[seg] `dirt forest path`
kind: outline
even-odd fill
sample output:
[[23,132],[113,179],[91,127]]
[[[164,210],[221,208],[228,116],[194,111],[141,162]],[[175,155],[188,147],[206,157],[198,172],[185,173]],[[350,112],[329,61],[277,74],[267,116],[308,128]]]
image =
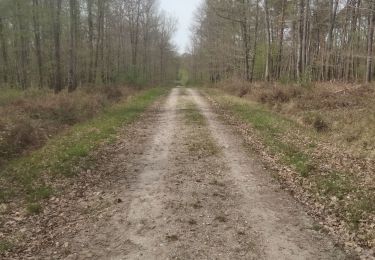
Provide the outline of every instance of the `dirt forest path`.
[[153,107],[142,120],[134,125],[123,139],[111,146],[107,160],[102,162],[101,171],[116,172],[116,179],[111,181],[106,190],[94,194],[89,202],[77,202],[77,207],[90,207],[91,213],[71,227],[74,231],[62,236],[58,244],[65,246],[44,251],[41,255],[41,259],[204,259],[346,259],[345,254],[333,245],[329,239],[315,230],[313,221],[296,201],[280,188],[274,180],[252,159],[242,144],[241,140],[230,127],[220,121],[207,102],[196,89],[174,88],[163,105]]

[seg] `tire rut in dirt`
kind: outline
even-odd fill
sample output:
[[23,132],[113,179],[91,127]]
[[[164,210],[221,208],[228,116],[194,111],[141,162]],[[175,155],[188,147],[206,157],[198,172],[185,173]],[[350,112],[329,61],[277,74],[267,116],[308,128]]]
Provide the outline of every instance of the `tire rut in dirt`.
[[211,109],[208,103],[201,96],[197,90],[188,89],[187,91],[192,97],[195,103],[208,122],[210,131],[215,141],[222,149],[222,161],[225,161],[228,168],[227,175],[231,177],[235,184],[237,190],[242,196],[241,211],[255,231],[259,234],[259,241],[262,245],[266,259],[349,259],[341,250],[337,248],[329,238],[314,230],[314,221],[307,215],[302,207],[290,196],[270,177],[268,173],[262,170],[261,166],[254,161],[246,151],[243,145],[243,141],[228,127],[221,123],[217,116]]
[[[58,259],[165,259],[165,248],[159,244],[165,225],[161,204],[164,193],[161,177],[169,169],[170,154],[176,146],[172,145],[176,132],[175,127],[176,123],[175,119],[177,99],[179,94],[179,89],[174,89],[169,96],[165,104],[161,109],[153,106],[153,111],[149,111],[143,119],[135,124],[131,136],[127,136],[125,140],[121,140],[109,148],[109,158],[102,162],[101,170],[108,172],[108,179],[118,176],[102,193],[99,199],[110,205],[100,210],[93,210],[92,215],[85,221],[80,222],[81,226],[73,227],[78,230],[70,238],[64,237],[62,241],[69,240],[70,245],[62,252],[55,254]],[[45,255],[51,255],[51,251]],[[98,200],[97,196],[94,200]]]
[[[118,142],[108,147],[108,154],[97,171],[104,171],[108,177],[104,182],[109,184],[98,188],[99,192],[93,192],[93,197],[85,197],[77,203],[77,209],[90,205],[90,213],[83,214],[82,219],[61,232],[60,246],[69,241],[68,247],[51,248],[41,255],[48,259],[205,259],[342,259],[342,254],[333,247],[331,243],[317,232],[310,230],[312,222],[298,205],[268,178],[259,177],[258,166],[243,152],[240,140],[216,120],[209,107],[196,92],[182,88],[173,90],[162,109],[154,107],[143,119],[132,126],[128,135]],[[331,253],[337,253],[336,257]]]
[[192,100],[190,96],[184,95],[180,98],[178,118],[180,128],[176,143],[179,148],[172,159],[174,163],[173,171],[169,171],[164,177],[165,186],[169,193],[168,198],[165,202],[165,210],[168,224],[165,233],[165,241],[170,244],[169,259],[262,259],[256,238],[257,236],[239,210],[240,196],[236,190],[234,184],[224,173],[228,170],[222,160],[219,149],[212,138],[205,122],[199,119],[200,113],[198,109],[192,105]]

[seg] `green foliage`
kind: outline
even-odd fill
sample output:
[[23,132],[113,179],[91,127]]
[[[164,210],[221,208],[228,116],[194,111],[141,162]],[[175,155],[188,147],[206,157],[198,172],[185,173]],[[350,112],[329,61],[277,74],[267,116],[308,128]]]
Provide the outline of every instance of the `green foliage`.
[[[303,121],[314,128],[304,127],[277,112],[273,112],[259,103],[241,99],[234,96],[224,95],[218,91],[211,91],[214,97],[221,105],[232,112],[234,116],[254,127],[254,132],[260,139],[270,154],[276,155],[282,165],[290,166],[306,180],[294,179],[296,185],[300,185],[311,196],[312,200],[321,202],[330,214],[334,214],[343,223],[354,231],[363,234],[363,241],[373,241],[374,237],[366,225],[375,212],[375,194],[372,183],[372,177],[366,170],[353,167],[348,172],[342,169],[347,169],[351,158],[345,157],[344,162],[337,161],[339,157],[334,157],[332,165],[322,162],[324,156],[329,157],[331,153],[319,149],[320,145],[330,145],[325,142],[325,135],[316,133],[323,131],[328,127],[324,118],[320,116],[320,111],[307,114]],[[320,99],[319,107],[323,103],[321,99],[322,95],[317,95]],[[335,117],[338,113],[335,109],[334,113]],[[307,98],[314,98],[311,94]],[[361,160],[356,156],[354,160]],[[303,99],[304,103],[309,99]],[[324,167],[319,166],[323,163]]]
[[309,112],[304,115],[303,119],[306,124],[311,126],[319,133],[325,132],[329,130],[329,126],[326,120],[321,114],[314,112]]
[[249,102],[245,102],[239,98],[226,96],[222,97],[220,102],[225,104],[229,109],[239,116],[244,121],[251,124],[257,131],[271,151],[281,155],[281,157],[285,163],[295,168],[303,177],[307,177],[313,171],[314,167],[311,158],[303,151],[302,151],[282,137],[282,136],[286,134],[291,127],[296,127],[294,122],[269,111],[264,107],[255,103]]
[[14,245],[10,242],[4,239],[0,239],[0,253],[2,253],[10,250],[13,246]]
[[264,76],[264,69],[266,65],[266,50],[267,46],[266,43],[259,43],[257,48],[256,50],[256,54],[254,68],[254,78],[257,79],[262,79]]
[[187,124],[192,125],[193,128],[196,129],[195,134],[199,135],[200,138],[194,138],[189,141],[188,145],[188,149],[190,153],[195,155],[202,156],[211,156],[216,154],[220,151],[218,147],[206,127],[201,127],[207,124],[206,120],[199,110],[197,106],[194,102],[187,102],[181,105],[184,107],[180,110],[183,114],[185,120],[186,120]]
[[[38,148],[46,142],[47,138],[60,132],[67,127],[90,119],[112,103],[118,101],[122,96],[121,89],[106,87],[106,91],[99,89],[90,93],[78,90],[72,93],[62,92],[56,95],[47,91],[44,92],[40,90],[30,89],[14,96],[14,99],[7,104],[0,106],[0,160],[7,161],[20,155],[26,151]],[[0,97],[10,97],[5,92],[4,96],[0,92]]]
[[197,125],[202,126],[206,124],[206,122],[203,116],[199,111],[195,103],[191,103],[187,104],[185,109],[183,109],[184,115],[187,122],[193,124]]
[[27,156],[11,161],[0,173],[1,183],[7,183],[6,187],[1,187],[1,194],[0,198],[3,202],[14,197],[25,197],[33,203],[29,205],[28,209],[33,212],[37,211],[37,207],[35,203],[50,196],[54,191],[43,183],[43,174],[47,173],[51,176],[73,176],[78,173],[77,166],[82,165],[83,161],[91,151],[104,142],[113,140],[118,129],[124,125],[129,123],[136,119],[154,100],[165,93],[167,89],[159,88],[154,88],[137,95],[129,100],[122,102],[108,109],[98,117],[90,121],[73,126],[70,130],[53,138],[43,147]]
[[354,187],[351,185],[352,181],[347,179],[349,175],[347,174],[342,174],[338,172],[333,172],[321,177],[318,180],[318,184],[321,188],[324,194],[331,196],[335,196],[340,200],[344,199],[353,189]]
[[35,88],[30,88],[25,91],[18,88],[13,88],[5,87],[0,89],[0,106],[4,106],[21,99],[24,98],[29,98],[40,97],[50,92],[47,90],[43,90]]
[[185,86],[189,83],[189,74],[187,70],[185,69],[180,69],[178,75],[178,80],[180,85]]
[[[258,80],[260,79],[264,79],[265,70],[266,66],[267,58],[267,52],[268,44],[265,42],[259,42],[256,50],[256,54],[254,68],[254,78]],[[276,49],[277,49],[276,45],[272,44],[270,48],[270,54],[274,61],[276,59],[277,53]]]
[[277,146],[279,150],[283,155],[283,158],[284,162],[288,164],[293,166],[302,177],[308,177],[310,173],[314,170],[314,166],[311,162],[311,160],[307,154],[301,151],[297,148],[294,145],[280,142]]
[[312,78],[311,67],[307,67],[300,77],[298,81],[301,86],[305,88],[311,88],[312,86]]
[[47,199],[51,197],[54,193],[54,191],[52,187],[48,186],[41,185],[41,186],[34,188],[30,189],[28,192],[28,201],[33,202],[38,201],[43,199]]
[[148,82],[147,78],[145,77],[147,76],[140,72],[139,73],[139,69],[135,68],[131,68],[127,71],[126,71],[119,73],[116,75],[116,79],[115,81],[119,84],[128,84],[136,86],[145,86]]
[[289,85],[295,83],[295,80],[291,79],[288,74],[284,74],[280,75],[280,77],[279,82],[283,85]]
[[42,209],[42,206],[38,203],[31,203],[27,205],[26,210],[27,210],[29,214],[37,215],[37,214],[41,213]]
[[22,97],[24,93],[22,90],[15,88],[2,88],[0,91],[1,92],[0,99],[0,106],[2,106],[10,103],[18,98]]

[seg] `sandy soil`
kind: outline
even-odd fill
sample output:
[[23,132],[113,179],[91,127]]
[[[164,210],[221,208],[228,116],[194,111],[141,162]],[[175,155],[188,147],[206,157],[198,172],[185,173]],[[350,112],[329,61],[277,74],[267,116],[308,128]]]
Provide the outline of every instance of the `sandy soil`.
[[[104,190],[93,192],[90,197],[84,200],[77,200],[75,207],[87,209],[70,228],[69,232],[60,232],[54,247],[45,248],[33,259],[349,259],[341,250],[335,247],[328,237],[318,232],[313,221],[293,198],[281,189],[268,173],[248,153],[241,140],[230,127],[222,123],[211,109],[206,101],[196,90],[179,88],[174,88],[162,107],[155,106],[118,141],[107,149],[107,156],[100,161],[101,167],[96,171],[104,171],[109,181]],[[203,120],[193,120],[201,114]]]

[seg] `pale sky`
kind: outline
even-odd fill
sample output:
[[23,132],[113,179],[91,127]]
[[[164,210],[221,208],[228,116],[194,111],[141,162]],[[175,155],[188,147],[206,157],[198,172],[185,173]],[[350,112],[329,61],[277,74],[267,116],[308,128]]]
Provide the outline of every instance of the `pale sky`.
[[160,0],[161,9],[165,10],[165,11],[178,19],[177,29],[178,29],[173,39],[174,43],[178,46],[179,52],[182,53],[187,49],[185,48],[189,45],[190,39],[190,27],[193,21],[194,13],[197,8],[203,0]]

